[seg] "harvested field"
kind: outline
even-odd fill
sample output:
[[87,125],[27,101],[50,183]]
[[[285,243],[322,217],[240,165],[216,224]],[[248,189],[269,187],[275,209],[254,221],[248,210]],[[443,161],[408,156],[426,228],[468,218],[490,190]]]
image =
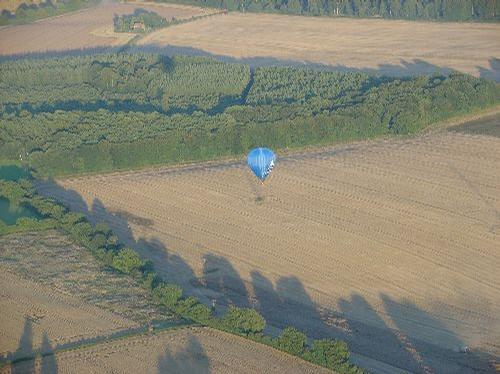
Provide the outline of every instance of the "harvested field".
[[[500,355],[500,255],[498,248],[500,237],[500,138],[446,132],[408,139],[388,140],[354,144],[280,157],[271,178],[262,187],[241,162],[224,163],[104,175],[63,180],[57,185],[41,182],[39,190],[48,195],[53,195],[87,214],[91,219],[109,221],[122,238],[142,249],[144,256],[153,259],[157,268],[166,278],[181,283],[189,292],[208,302],[214,299],[221,308],[229,304],[256,306],[272,326],[296,325],[314,336],[331,336],[346,339],[354,351],[375,360],[416,372],[456,373],[488,370],[487,359],[478,352]],[[457,353],[466,344],[474,350],[472,354]],[[375,368],[373,362],[356,355],[359,362]]]
[[149,292],[128,276],[122,276],[114,272],[104,270],[88,251],[74,244],[66,237],[55,231],[33,233],[18,233],[0,237],[0,266],[25,278],[63,294],[76,297],[88,303],[122,316],[139,323],[144,323],[155,320],[163,320],[170,314],[149,301]]
[[171,52],[198,53],[202,52],[232,59],[241,59],[253,65],[277,63],[311,63],[335,67],[340,70],[358,69],[395,76],[426,73],[452,69],[500,81],[500,38],[500,25],[480,23],[457,23],[417,22],[386,20],[288,16],[282,15],[231,13],[227,15],[207,18],[195,22],[157,31],[142,39],[138,44],[142,46],[153,46]]
[[95,306],[88,302],[40,284],[22,278],[2,265],[0,269],[0,280],[2,287],[0,299],[0,355],[6,355],[10,351],[9,359],[31,356],[39,349],[50,351],[54,346],[71,343],[127,329],[138,327],[137,323]]
[[[171,374],[204,373],[310,373],[329,373],[330,371],[257,343],[232,335],[206,328],[191,328],[174,331],[168,331],[149,336],[145,335],[97,345],[93,347],[80,349],[76,351],[60,353],[51,358],[51,362],[44,365],[48,369],[57,368],[57,373],[167,373]],[[26,363],[19,365],[14,365],[13,371]],[[42,361],[35,366],[43,366]]]
[[176,5],[161,5],[149,3],[132,4],[122,3],[108,3],[100,6],[71,13],[35,22],[30,24],[8,27],[0,29],[0,55],[9,55],[63,51],[105,47],[112,47],[122,45],[128,42],[135,35],[126,33],[113,33],[113,16],[132,13],[136,8],[141,8],[156,12],[169,20],[173,17],[179,19],[188,18],[192,16],[205,14],[210,11],[199,8]]

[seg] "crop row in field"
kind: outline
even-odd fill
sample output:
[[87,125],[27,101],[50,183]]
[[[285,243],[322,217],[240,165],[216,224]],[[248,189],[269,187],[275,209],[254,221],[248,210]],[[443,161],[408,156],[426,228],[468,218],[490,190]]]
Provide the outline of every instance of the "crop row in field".
[[[209,301],[215,298],[219,304],[255,305],[269,322],[277,326],[293,324],[317,336],[327,334],[347,339],[355,351],[409,370],[419,371],[428,365],[441,373],[480,367],[455,352],[465,344],[495,353],[499,323],[499,257],[495,247],[499,239],[500,181],[497,171],[500,165],[498,138],[447,133],[410,139],[354,144],[317,152],[304,153],[283,157],[265,186],[260,186],[242,164],[218,164],[195,168],[182,168],[96,176],[60,181],[61,187],[41,185],[41,190],[85,211],[93,219],[108,220],[122,238],[143,248],[143,254],[151,258],[162,275],[181,283],[192,293]],[[139,219],[128,221],[125,212]]]

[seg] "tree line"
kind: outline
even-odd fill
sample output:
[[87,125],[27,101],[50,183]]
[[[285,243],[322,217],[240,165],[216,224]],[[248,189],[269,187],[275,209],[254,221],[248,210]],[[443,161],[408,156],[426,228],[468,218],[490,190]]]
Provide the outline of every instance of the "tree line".
[[35,60],[28,59],[7,61],[0,64],[0,110],[10,112],[25,109],[29,111],[53,111],[57,109],[67,110],[86,108],[93,110],[100,108],[110,108],[114,110],[132,110],[172,112],[179,111],[209,110],[223,102],[237,100],[248,83],[250,75],[250,67],[238,64],[228,64],[205,58],[180,56],[172,58],[155,54],[118,54],[114,53],[80,57],[65,57]]
[[0,198],[5,198],[14,204],[24,204],[36,210],[42,218],[19,218],[15,226],[7,226],[0,221],[0,235],[14,232],[56,229],[65,233],[76,243],[85,248],[105,267],[130,276],[150,292],[149,295],[154,301],[187,320],[244,337],[262,343],[343,374],[361,374],[365,371],[350,363],[348,346],[343,340],[317,339],[309,343],[306,335],[293,327],[286,327],[278,337],[272,337],[263,333],[267,321],[254,309],[231,307],[221,316],[215,316],[213,310],[192,296],[186,297],[179,285],[167,283],[156,273],[152,262],[143,260],[133,248],[125,247],[105,223],[91,224],[82,214],[73,212],[52,199],[43,197],[37,194],[29,179],[10,181],[0,179]]
[[255,1],[251,0],[156,0],[162,2],[180,3],[199,6],[220,8],[230,10],[256,12],[271,12],[289,14],[319,16],[375,17],[395,19],[456,21],[491,21],[498,22],[500,18],[500,0],[494,0],[259,0]]
[[54,2],[47,0],[38,4],[31,4],[21,3],[15,11],[16,12],[11,12],[5,9],[0,12],[0,26],[12,24],[19,24],[31,22],[40,19],[58,15],[69,12],[99,4],[100,0],[61,0]]
[[253,147],[264,145],[278,149],[365,139],[381,136],[411,134],[444,119],[493,105],[500,101],[500,85],[464,74],[436,75],[401,79],[371,76],[364,73],[341,73],[282,67],[264,67],[256,69],[251,80],[248,66],[226,64],[199,57],[181,57],[170,59],[154,55],[126,55],[122,54],[36,61],[24,60],[2,64],[0,71],[0,104],[9,109],[0,112],[0,160],[18,160],[21,156],[36,172],[46,175],[57,175],[116,170],[242,155]]

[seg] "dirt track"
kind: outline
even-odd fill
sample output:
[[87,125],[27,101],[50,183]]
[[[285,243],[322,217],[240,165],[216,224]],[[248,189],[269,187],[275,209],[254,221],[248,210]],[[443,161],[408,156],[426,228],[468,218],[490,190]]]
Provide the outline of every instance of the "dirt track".
[[329,371],[271,348],[231,335],[210,329],[200,328],[190,328],[176,331],[167,331],[151,336],[145,335],[102,344],[96,346],[58,354],[45,364],[46,369],[52,369],[57,368],[57,373],[167,373],[171,374],[246,373],[329,373]]
[[446,71],[452,69],[500,81],[500,24],[417,22],[386,20],[288,16],[280,15],[231,13],[227,15],[207,18],[199,21],[157,31],[145,37],[138,43],[142,46],[155,46],[165,50],[193,53],[192,49],[230,58],[241,59],[253,65],[276,63],[310,63],[336,67],[341,70],[358,69],[396,76],[427,73],[431,74],[441,69]]
[[274,173],[262,188],[242,164],[236,163],[96,176],[61,181],[62,188],[42,184],[40,189],[65,201],[97,220],[109,220],[124,239],[142,248],[144,255],[154,259],[157,268],[169,279],[182,283],[190,292],[209,302],[214,298],[220,306],[231,304],[257,306],[271,324],[280,327],[290,322],[316,336],[330,335],[347,339],[354,351],[395,366],[418,372],[453,372],[484,368],[484,362],[478,357],[456,353],[465,345],[498,355],[500,351],[500,284],[498,243],[500,239],[500,138],[444,133],[406,140],[382,141],[341,146],[315,153],[304,153],[280,159]]
[[92,304],[50,288],[22,278],[10,271],[3,264],[0,268],[0,283],[2,287],[0,302],[0,354],[12,353],[14,359],[32,355],[40,349],[49,351],[55,346],[78,341],[112,333],[121,330],[138,327],[137,323],[97,307]]
[[107,271],[87,250],[73,243],[69,238],[54,230],[47,231],[18,233],[0,236],[0,362],[26,358],[41,352],[48,352],[54,349],[69,348],[105,340],[112,336],[143,332],[147,323],[152,321],[163,326],[172,326],[183,322],[150,301],[148,291],[137,282],[129,277]]

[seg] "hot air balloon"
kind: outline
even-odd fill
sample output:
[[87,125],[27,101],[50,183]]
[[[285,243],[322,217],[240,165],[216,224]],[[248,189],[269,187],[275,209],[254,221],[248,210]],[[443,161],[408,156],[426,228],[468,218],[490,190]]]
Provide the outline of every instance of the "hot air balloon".
[[255,148],[250,151],[247,157],[247,165],[258,178],[263,182],[268,176],[272,170],[275,164],[276,158],[275,154],[271,150],[267,148],[260,148]]

